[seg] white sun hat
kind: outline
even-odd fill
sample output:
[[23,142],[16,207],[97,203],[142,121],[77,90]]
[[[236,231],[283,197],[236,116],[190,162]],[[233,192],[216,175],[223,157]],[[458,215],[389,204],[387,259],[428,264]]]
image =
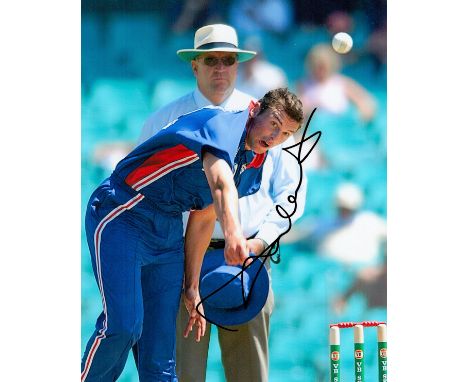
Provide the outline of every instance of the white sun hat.
[[235,29],[230,26],[222,24],[214,24],[201,27],[195,32],[194,43],[194,49],[182,49],[177,51],[177,55],[183,60],[189,62],[202,53],[211,52],[233,52],[238,54],[238,62],[243,62],[252,59],[257,53],[253,51],[242,50],[238,48],[238,38]]
[[342,183],[338,188],[336,194],[336,203],[339,207],[346,208],[350,210],[356,210],[360,208],[363,202],[363,194],[361,189],[356,184],[350,183]]

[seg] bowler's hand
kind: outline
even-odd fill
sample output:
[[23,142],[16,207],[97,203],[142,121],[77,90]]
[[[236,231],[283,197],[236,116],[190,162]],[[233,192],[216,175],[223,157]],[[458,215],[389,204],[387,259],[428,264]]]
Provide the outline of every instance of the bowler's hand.
[[244,260],[248,258],[249,254],[247,243],[241,232],[239,233],[235,233],[231,235],[227,235],[225,238],[225,244],[224,253],[226,264],[231,265],[243,265]]
[[[183,334],[186,339],[189,334],[193,329],[194,324],[198,325],[197,326],[197,330],[195,335],[195,339],[198,343],[200,341],[201,337],[205,335],[206,327],[206,320],[198,313],[196,308],[199,302],[201,301],[198,289],[196,288],[186,288],[184,292],[184,302],[187,310],[189,314],[189,319]],[[204,314],[203,308],[200,304],[199,309],[202,314]]]

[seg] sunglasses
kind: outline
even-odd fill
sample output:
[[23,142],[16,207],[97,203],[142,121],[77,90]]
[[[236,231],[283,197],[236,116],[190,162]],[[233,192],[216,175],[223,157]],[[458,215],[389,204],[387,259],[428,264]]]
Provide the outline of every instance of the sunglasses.
[[218,65],[219,61],[221,61],[224,66],[232,66],[237,61],[237,57],[235,56],[227,56],[219,58],[210,56],[208,56],[203,58],[203,60],[204,64],[210,67],[214,67],[214,66]]

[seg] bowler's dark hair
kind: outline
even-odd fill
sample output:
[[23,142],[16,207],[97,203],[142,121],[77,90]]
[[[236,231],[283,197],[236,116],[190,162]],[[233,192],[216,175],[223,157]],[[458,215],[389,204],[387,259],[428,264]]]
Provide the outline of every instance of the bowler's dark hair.
[[270,91],[265,94],[259,101],[261,105],[259,114],[263,113],[266,109],[278,110],[282,110],[292,119],[300,124],[302,124],[304,117],[302,106],[302,103],[297,96],[286,88],[278,88]]

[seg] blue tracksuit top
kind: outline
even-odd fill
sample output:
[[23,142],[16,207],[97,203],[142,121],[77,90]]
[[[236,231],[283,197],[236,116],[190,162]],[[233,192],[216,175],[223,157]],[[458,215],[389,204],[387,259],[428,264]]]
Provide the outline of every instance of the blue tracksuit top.
[[141,144],[119,162],[110,178],[110,185],[115,191],[116,200],[124,204],[128,199],[128,192],[143,195],[147,203],[142,203],[141,207],[150,205],[164,213],[178,213],[195,209],[202,209],[212,203],[212,195],[203,169],[202,154],[207,151],[227,162],[232,168],[239,197],[253,194],[260,188],[262,168],[266,155],[257,155],[253,152],[245,149],[246,126],[248,118],[248,111],[230,112],[214,107],[208,107],[183,115],[171,123],[157,134]]

